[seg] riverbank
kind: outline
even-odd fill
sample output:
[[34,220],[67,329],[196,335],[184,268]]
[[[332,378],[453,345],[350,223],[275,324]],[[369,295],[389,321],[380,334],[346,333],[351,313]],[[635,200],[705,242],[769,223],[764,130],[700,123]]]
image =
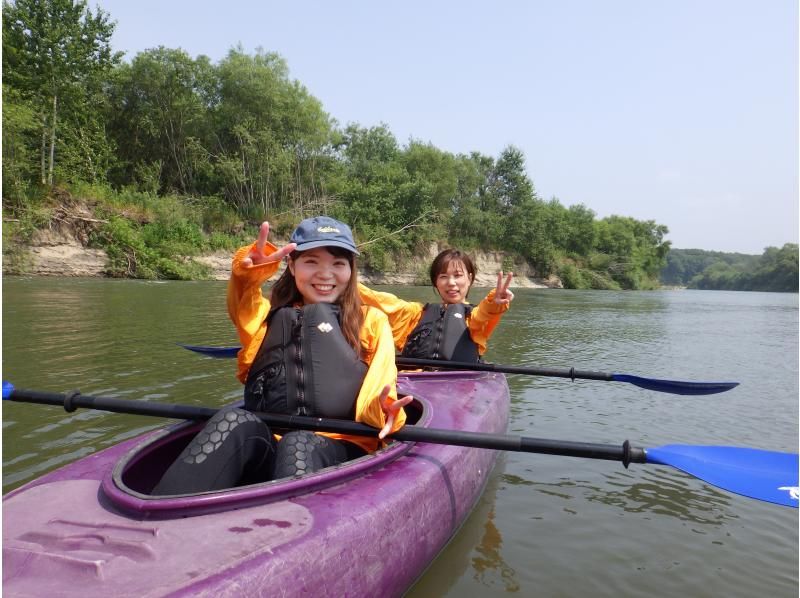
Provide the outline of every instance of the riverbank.
[[[22,274],[36,276],[106,277],[108,256],[105,251],[87,246],[88,237],[74,226],[63,224],[36,231],[28,245],[18,259],[24,265],[22,269],[13,268],[3,262],[3,274]],[[368,284],[428,284],[427,269],[434,256],[443,248],[433,243],[424,255],[413,261],[402,271],[387,273],[359,270],[359,279]],[[501,252],[474,252],[472,256],[478,270],[475,284],[479,287],[487,287],[496,285],[496,273],[503,269],[505,254]],[[210,254],[182,258],[200,263],[210,268],[210,278],[216,280],[227,280],[230,275],[231,252],[219,251]],[[515,276],[513,286],[519,288],[564,288],[559,277],[538,278],[527,264],[516,264],[514,268]]]

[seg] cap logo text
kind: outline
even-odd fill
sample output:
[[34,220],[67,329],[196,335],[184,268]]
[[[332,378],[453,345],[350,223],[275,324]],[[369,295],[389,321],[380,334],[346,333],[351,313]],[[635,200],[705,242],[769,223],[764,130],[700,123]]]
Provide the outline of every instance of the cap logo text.
[[317,231],[321,233],[340,233],[340,230],[332,226],[322,226],[317,228]]

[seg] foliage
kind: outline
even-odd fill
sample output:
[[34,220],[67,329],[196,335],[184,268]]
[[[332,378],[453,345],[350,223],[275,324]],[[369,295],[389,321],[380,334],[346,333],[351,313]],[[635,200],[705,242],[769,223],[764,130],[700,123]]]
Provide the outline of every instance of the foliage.
[[151,225],[138,226],[131,221],[114,214],[109,217],[107,222],[93,236],[92,240],[95,245],[104,249],[108,256],[108,275],[114,277],[184,279],[206,278],[210,270],[201,264],[175,256],[187,251],[190,246],[183,240],[195,232],[185,221],[175,221],[171,227],[161,222]]
[[316,170],[324,160],[330,134],[330,124],[318,101],[301,85],[289,79],[286,62],[277,54],[258,51],[255,56],[249,56],[240,49],[234,49],[217,68],[219,103],[214,112],[214,126],[218,140],[214,151],[219,157],[218,175],[223,194],[234,206],[243,211],[257,209],[261,218],[277,210],[292,209],[301,214],[308,204],[314,205],[321,195]]
[[[455,186],[452,156],[433,147],[413,142],[401,149],[393,135],[382,125],[367,129],[350,124],[339,137],[335,148],[340,166],[327,177],[326,188],[337,201],[330,208],[331,215],[348,222],[360,241],[368,244],[364,254],[367,266],[376,270],[394,270],[397,266],[397,260],[435,239],[448,203],[449,193]],[[402,236],[395,233],[402,230]]]
[[19,148],[26,147],[25,156],[17,156],[15,163],[25,170],[31,170],[38,164],[39,183],[53,185],[57,175],[64,180],[102,180],[112,157],[112,147],[105,138],[101,107],[105,102],[103,87],[120,55],[111,52],[110,39],[115,26],[99,7],[94,14],[83,0],[17,0],[3,3],[3,81],[14,90],[35,116],[37,128],[24,128]]
[[126,185],[134,184],[149,192],[172,191],[183,193],[196,193],[207,178],[211,176],[208,150],[205,146],[210,130],[205,99],[213,97],[214,81],[211,66],[206,56],[193,60],[182,50],[174,50],[161,47],[139,53],[129,65],[123,64],[116,71],[108,91],[111,110],[109,114],[109,131],[118,148],[119,165],[111,174],[111,180],[117,184]]
[[[4,209],[28,214],[13,226],[15,239],[31,227],[37,199],[59,178],[71,182],[73,192],[94,199],[107,222],[92,238],[111,255],[111,276],[183,278],[203,275],[185,257],[209,250],[230,249],[251,240],[259,221],[269,219],[274,235],[285,238],[299,219],[322,212],[350,223],[368,268],[390,272],[439,241],[469,249],[501,250],[512,260],[525,260],[542,276],[558,273],[568,288],[655,288],[664,263],[671,267],[665,226],[618,215],[599,220],[585,205],[564,206],[557,198],[541,199],[527,172],[522,151],[510,145],[494,157],[477,153],[453,154],[413,138],[401,145],[385,124],[365,128],[354,122],[341,128],[301,83],[290,78],[287,62],[277,54],[259,49],[252,55],[237,46],[215,65],[205,56],[191,57],[184,50],[159,47],[141,52],[124,64],[108,44],[114,27],[102,9],[92,13],[83,0],[18,0],[3,5],[3,157]],[[776,269],[790,271],[782,254],[749,281],[756,285]],[[682,267],[680,277],[703,272]],[[720,280],[731,273],[716,272]]]
[[620,290],[620,284],[610,277],[607,272],[590,268],[580,267],[570,261],[562,262],[558,270],[558,274],[562,281],[564,288],[577,289],[616,290]]
[[660,279],[663,284],[682,286],[687,286],[691,280],[715,263],[720,262],[737,270],[743,271],[754,267],[759,256],[736,253],[728,253],[695,249],[672,249],[667,256],[667,263],[660,273]]
[[204,232],[203,223],[206,212],[202,210],[199,202],[173,195],[157,196],[127,189],[119,193],[112,192],[103,196],[103,212],[108,222],[95,233],[92,239],[94,245],[103,248],[109,256],[109,275],[118,277],[191,279],[206,277],[209,272],[207,268],[184,258],[208,249],[231,249],[241,244],[242,240],[218,230],[213,236]]
[[18,91],[4,84],[3,89],[2,134],[2,175],[3,197],[17,204],[25,202],[28,181],[36,180],[38,173],[34,163],[28,157],[36,152],[36,148],[31,146],[31,141],[35,136],[38,126],[34,105]]
[[690,288],[713,290],[776,291],[787,292],[798,292],[798,244],[785,244],[782,248],[768,247],[755,261],[741,260],[730,263],[722,260],[714,262],[692,278],[689,285]]
[[456,198],[450,228],[454,237],[468,247],[467,239],[479,247],[496,247],[520,255],[530,262],[542,276],[557,272],[567,288],[654,288],[658,286],[657,277],[669,248],[669,243],[662,240],[668,229],[651,221],[644,222],[616,216],[596,222],[594,212],[582,205],[565,208],[556,198],[546,201],[540,199],[526,173],[522,153],[514,147],[507,147],[496,161],[474,153],[468,157],[460,157]]
[[606,268],[613,279],[623,288],[645,289],[658,287],[658,274],[664,265],[670,244],[662,239],[668,231],[666,226],[656,224],[654,221],[638,221],[630,217],[611,216],[597,222],[594,249],[608,258]]

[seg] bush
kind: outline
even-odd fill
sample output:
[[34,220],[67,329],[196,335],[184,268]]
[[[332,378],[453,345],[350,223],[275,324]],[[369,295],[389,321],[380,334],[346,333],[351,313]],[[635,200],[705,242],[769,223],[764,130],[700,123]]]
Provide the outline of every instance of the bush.
[[244,225],[241,219],[234,209],[227,205],[224,201],[217,197],[204,197],[199,201],[201,205],[201,221],[202,227],[205,232],[221,233],[231,235],[238,235],[242,233]]
[[219,251],[223,250],[232,252],[244,245],[252,241],[252,239],[246,240],[241,239],[241,236],[233,236],[221,233],[215,232],[207,237],[205,245],[208,250],[215,251]]
[[575,266],[574,264],[568,263],[561,266],[558,271],[558,275],[562,281],[564,288],[571,289],[586,289],[591,288],[590,281],[583,275],[583,271]]
[[109,220],[93,237],[93,244],[102,247],[108,255],[109,263],[107,273],[111,276],[151,279],[158,278],[187,280],[208,278],[211,268],[179,256],[189,255],[197,252],[197,245],[201,240],[199,231],[195,225],[182,220],[171,223],[160,221],[142,226],[137,226],[130,221],[113,214]]

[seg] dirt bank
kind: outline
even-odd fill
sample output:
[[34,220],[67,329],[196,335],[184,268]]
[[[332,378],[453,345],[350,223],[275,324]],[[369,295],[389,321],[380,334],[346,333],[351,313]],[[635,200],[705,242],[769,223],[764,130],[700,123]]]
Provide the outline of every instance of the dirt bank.
[[[26,275],[93,277],[105,276],[106,255],[104,251],[85,247],[74,240],[50,232],[45,234],[37,234],[37,242],[29,248],[29,254],[27,258]],[[420,284],[425,281],[424,270],[429,262],[420,262],[418,270],[402,272],[380,273],[360,271],[359,276],[362,281],[373,284]],[[496,273],[502,268],[503,254],[493,252],[481,253],[474,254],[479,272],[475,284],[480,287],[493,286],[496,282]],[[211,277],[216,280],[228,280],[230,273],[231,254],[226,252],[215,253],[191,258],[210,267],[212,272]],[[562,288],[561,281],[556,277],[542,279],[533,277],[523,267],[515,269],[514,288]]]
[[[90,212],[82,213],[75,212],[74,208],[68,217],[53,220],[49,229],[37,231],[22,258],[25,275],[92,277],[102,277],[106,275],[106,253],[102,250],[87,247],[89,229],[94,222]],[[427,269],[434,256],[444,247],[434,243],[428,249],[427,253],[408,265],[407,269],[399,272],[383,273],[359,271],[360,280],[373,284],[427,284]],[[474,252],[472,256],[478,270],[476,286],[486,287],[496,285],[496,273],[503,268],[504,253],[500,252]],[[519,288],[563,288],[558,277],[538,278],[527,264],[516,264],[514,268],[515,276],[513,286]],[[211,277],[216,280],[227,280],[230,274],[231,253],[218,252],[211,254],[189,258],[209,266],[212,272]],[[4,261],[3,274],[14,273]]]
[[[433,258],[440,250],[437,245],[432,245],[428,255],[410,264],[412,269],[406,271],[385,273],[378,273],[359,270],[359,280],[369,284],[429,284],[427,269]],[[497,272],[503,268],[504,253],[500,252],[477,252],[472,254],[478,273],[475,284],[480,287],[495,286]],[[513,286],[520,288],[563,288],[561,281],[556,276],[547,279],[535,278],[527,265],[517,265],[514,269],[515,275]],[[197,261],[211,267],[214,280],[227,280],[230,275],[231,253],[219,252],[214,254],[193,258]]]

